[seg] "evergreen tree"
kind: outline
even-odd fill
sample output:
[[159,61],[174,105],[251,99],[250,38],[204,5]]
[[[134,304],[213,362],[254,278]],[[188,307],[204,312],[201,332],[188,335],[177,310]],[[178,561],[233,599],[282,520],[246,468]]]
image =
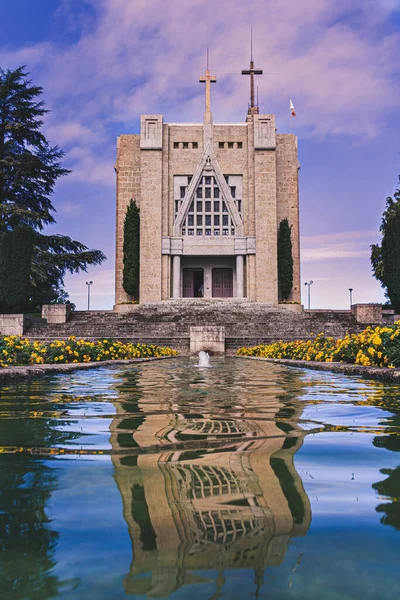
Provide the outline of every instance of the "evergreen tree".
[[278,282],[279,296],[280,300],[287,300],[291,292],[293,285],[293,261],[292,252],[291,227],[287,219],[285,219],[280,222],[278,230]]
[[124,225],[124,236],[123,253],[124,257],[123,280],[123,287],[126,293],[131,296],[135,300],[139,300],[139,284],[140,262],[140,210],[132,199],[127,209]]
[[385,289],[385,294],[389,299],[394,310],[400,314],[400,188],[398,188],[392,197],[388,197],[386,201],[386,208],[383,214],[380,230],[382,234],[382,240],[380,245],[371,245],[371,260],[373,272],[375,277]]
[[0,238],[0,312],[7,313],[16,313],[23,312],[27,304],[27,300],[30,296],[30,288],[31,268],[33,249],[34,231],[28,226],[17,227],[14,231],[6,231]]
[[[106,258],[99,250],[90,250],[84,245],[65,236],[56,235],[48,236],[41,233],[44,227],[55,222],[52,213],[54,209],[51,199],[57,179],[70,173],[60,164],[64,154],[57,146],[51,146],[41,131],[43,124],[43,118],[48,112],[39,98],[42,93],[42,87],[32,85],[24,66],[13,71],[0,69],[0,237],[23,226],[30,228],[33,233],[33,249],[30,274],[30,288],[33,293],[25,298],[25,310],[39,307],[42,303],[54,301],[64,293],[62,289],[65,273],[86,270],[87,266],[99,264]],[[17,276],[19,268],[11,273],[11,277]],[[0,278],[0,289],[6,283]],[[10,282],[6,285],[17,286]],[[20,268],[27,266],[21,263]]]

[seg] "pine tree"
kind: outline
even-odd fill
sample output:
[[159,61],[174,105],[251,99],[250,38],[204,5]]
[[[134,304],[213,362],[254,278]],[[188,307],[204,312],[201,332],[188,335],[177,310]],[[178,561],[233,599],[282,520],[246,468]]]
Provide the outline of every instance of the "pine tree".
[[[60,164],[64,154],[57,146],[51,146],[41,131],[43,124],[43,118],[48,112],[40,98],[43,91],[41,87],[32,85],[24,66],[13,70],[4,70],[0,68],[0,237],[23,226],[28,227],[33,231],[33,250],[30,274],[30,289],[32,294],[25,298],[25,309],[39,307],[42,303],[54,301],[64,293],[62,289],[65,273],[86,270],[87,266],[99,264],[106,258],[99,250],[90,250],[84,245],[65,236],[57,235],[47,236],[41,233],[44,227],[55,222],[52,213],[54,209],[51,199],[57,179],[70,173]],[[0,278],[0,288],[6,284]],[[18,268],[10,276],[17,276]]]
[[291,227],[287,219],[285,219],[280,222],[278,230],[278,278],[279,298],[283,301],[287,300],[291,292],[293,285],[293,259],[292,254]]
[[139,284],[140,262],[140,210],[132,199],[127,209],[124,225],[124,236],[123,253],[124,257],[123,280],[123,287],[126,293],[135,300],[139,300]]
[[30,296],[30,289],[31,267],[33,251],[34,231],[29,227],[25,225],[17,228],[13,231],[8,231],[0,237],[0,312],[9,313],[16,313],[23,312],[26,306],[27,300]]
[[383,214],[380,230],[382,234],[382,240],[380,245],[371,245],[371,260],[373,272],[376,279],[380,281],[383,288],[385,288],[385,292],[391,303],[393,309],[400,314],[400,188],[398,188],[392,197],[388,197],[386,201],[386,208]]

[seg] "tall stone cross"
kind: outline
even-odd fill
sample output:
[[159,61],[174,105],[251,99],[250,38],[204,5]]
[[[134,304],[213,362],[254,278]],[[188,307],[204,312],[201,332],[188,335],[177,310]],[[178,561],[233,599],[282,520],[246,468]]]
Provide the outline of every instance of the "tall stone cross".
[[215,83],[217,80],[216,76],[212,76],[207,64],[207,68],[204,76],[199,77],[199,82],[205,83],[205,107],[204,122],[208,124],[212,123],[211,106],[211,83]]

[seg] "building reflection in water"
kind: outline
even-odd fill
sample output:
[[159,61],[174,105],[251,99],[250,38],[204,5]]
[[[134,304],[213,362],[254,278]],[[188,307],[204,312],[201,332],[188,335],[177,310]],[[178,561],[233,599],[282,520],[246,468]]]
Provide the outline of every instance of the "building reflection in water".
[[[119,453],[113,455],[116,482],[122,496],[124,517],[128,525],[133,555],[130,571],[123,583],[128,594],[145,594],[149,597],[165,597],[184,585],[210,581],[198,571],[216,570],[216,590],[223,588],[225,569],[255,569],[255,587],[261,586],[264,569],[283,563],[291,536],[303,536],[309,528],[311,517],[309,501],[293,463],[293,456],[302,444],[304,433],[295,422],[301,414],[290,410],[280,399],[285,391],[273,386],[264,400],[266,418],[260,418],[250,411],[242,410],[240,418],[222,418],[217,414],[210,414],[205,402],[201,414],[181,413],[176,393],[165,413],[167,393],[155,390],[150,400],[137,394],[132,404],[122,401],[117,407],[117,414],[111,426],[111,445]],[[275,420],[283,412],[290,416],[290,420]],[[131,449],[132,454],[123,454],[123,448]],[[144,414],[149,405],[153,414]],[[170,450],[172,443],[180,450]],[[157,407],[158,392],[162,397]]]

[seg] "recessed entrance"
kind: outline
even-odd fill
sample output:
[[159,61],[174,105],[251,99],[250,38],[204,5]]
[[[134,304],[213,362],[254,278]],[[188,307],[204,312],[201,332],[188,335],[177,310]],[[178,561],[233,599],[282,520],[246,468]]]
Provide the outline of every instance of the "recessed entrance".
[[212,271],[212,297],[220,297],[224,298],[233,297],[233,270],[230,268],[214,268]]
[[187,268],[183,270],[183,297],[190,298],[196,297],[200,297],[200,298],[204,296],[204,273],[203,269],[191,269]]

